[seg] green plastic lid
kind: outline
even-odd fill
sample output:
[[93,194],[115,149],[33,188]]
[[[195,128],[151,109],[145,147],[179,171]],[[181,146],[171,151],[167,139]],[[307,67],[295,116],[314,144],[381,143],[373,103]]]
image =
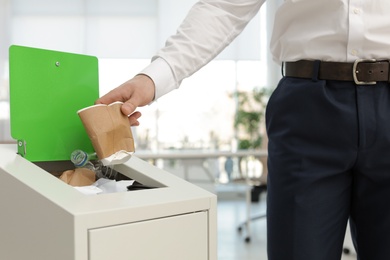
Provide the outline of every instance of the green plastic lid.
[[10,76],[10,106],[11,134],[18,144],[18,153],[33,162],[69,160],[73,150],[80,149],[90,153],[94,151],[90,140],[76,112],[80,109],[92,105],[99,96],[98,73],[98,62],[97,57],[12,45],[9,50]]

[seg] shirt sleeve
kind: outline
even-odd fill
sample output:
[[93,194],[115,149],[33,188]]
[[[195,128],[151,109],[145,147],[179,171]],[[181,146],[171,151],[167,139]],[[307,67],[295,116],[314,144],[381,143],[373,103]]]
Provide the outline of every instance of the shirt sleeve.
[[256,15],[265,0],[237,0],[233,1],[225,0],[204,0],[196,3],[191,9],[179,27],[175,35],[168,38],[164,47],[158,51],[156,55],[152,58],[152,63],[139,73],[148,75],[154,82],[156,87],[155,100],[167,93],[179,87],[183,79],[193,74],[214,58],[241,33],[250,20]]

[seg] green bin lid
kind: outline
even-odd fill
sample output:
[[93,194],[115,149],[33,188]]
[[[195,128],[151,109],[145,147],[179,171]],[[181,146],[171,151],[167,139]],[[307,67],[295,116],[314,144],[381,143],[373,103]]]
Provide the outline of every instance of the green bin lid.
[[98,69],[98,58],[91,56],[12,45],[9,50],[10,94],[10,106],[11,134],[13,138],[17,140],[18,153],[33,162],[70,160],[71,151],[81,149],[89,153],[93,153],[93,148],[79,117],[76,112],[82,108],[92,105],[99,96]]

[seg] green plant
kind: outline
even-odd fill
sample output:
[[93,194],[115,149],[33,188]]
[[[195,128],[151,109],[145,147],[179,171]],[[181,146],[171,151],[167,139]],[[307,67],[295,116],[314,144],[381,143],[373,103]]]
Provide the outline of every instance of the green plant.
[[264,121],[265,110],[271,90],[270,88],[262,87],[256,87],[250,92],[242,91],[238,91],[234,93],[237,103],[237,109],[234,122],[234,125],[236,132],[238,144],[238,149],[260,149],[262,144],[264,132],[262,128]]

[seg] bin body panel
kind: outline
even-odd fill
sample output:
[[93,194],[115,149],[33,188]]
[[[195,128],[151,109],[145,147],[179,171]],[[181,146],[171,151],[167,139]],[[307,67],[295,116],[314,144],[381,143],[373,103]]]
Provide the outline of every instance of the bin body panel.
[[[74,259],[75,246],[74,248],[73,217],[63,209],[12,176],[7,174],[0,165],[0,205],[1,209],[0,214],[0,259],[9,260],[35,259],[44,260],[65,260]],[[30,174],[26,170],[24,174]]]
[[146,221],[118,226],[89,230],[89,244],[90,260],[101,260],[114,259],[118,260],[139,259],[159,260],[163,259],[178,260],[203,260],[209,259],[207,219],[208,212],[199,212],[188,214]]

